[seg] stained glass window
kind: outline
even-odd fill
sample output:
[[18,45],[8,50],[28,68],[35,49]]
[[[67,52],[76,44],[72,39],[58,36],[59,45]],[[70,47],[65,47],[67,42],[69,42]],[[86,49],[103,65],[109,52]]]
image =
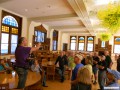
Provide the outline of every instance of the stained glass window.
[[18,24],[15,18],[11,16],[6,16],[2,19],[2,23],[8,25],[18,27]]
[[76,48],[76,39],[77,41],[76,36],[70,36],[70,50],[75,50]]
[[120,37],[114,37],[114,53],[119,53],[120,55]]
[[5,11],[2,11],[2,15],[3,19],[2,17],[1,33],[1,41],[0,45],[1,51],[0,53],[3,54],[14,54],[15,52],[15,51],[17,44],[19,36],[21,36],[21,28],[22,18],[18,16],[11,14]]
[[84,51],[85,41],[85,37],[83,36],[79,36],[78,39],[78,50],[83,51]]
[[88,36],[87,39],[87,51],[93,51],[94,49],[94,37],[90,36]]

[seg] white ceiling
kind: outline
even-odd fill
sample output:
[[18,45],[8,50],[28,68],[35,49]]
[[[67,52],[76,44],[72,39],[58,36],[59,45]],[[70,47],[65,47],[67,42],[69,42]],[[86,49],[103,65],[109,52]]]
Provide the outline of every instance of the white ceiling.
[[96,16],[97,10],[101,7],[105,6],[104,4],[103,6],[95,4],[99,2],[104,0],[0,0],[0,7],[7,9],[13,12],[17,13],[26,17],[30,20],[33,21],[38,22],[42,22],[42,23],[47,25],[54,29],[59,30],[60,30],[65,33],[72,33],[76,32],[86,34],[96,35],[94,34],[95,32],[103,30],[104,32],[103,26],[102,28],[99,24],[99,21]]

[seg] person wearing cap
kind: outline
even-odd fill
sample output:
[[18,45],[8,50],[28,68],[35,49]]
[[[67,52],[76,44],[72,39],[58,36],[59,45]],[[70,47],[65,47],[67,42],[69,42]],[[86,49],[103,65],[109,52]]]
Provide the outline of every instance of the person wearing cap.
[[120,73],[118,71],[109,69],[108,67],[107,69],[106,75],[107,77],[107,83],[106,81],[107,85],[103,88],[106,90],[108,90],[112,88],[112,90],[120,90],[120,86],[117,81],[118,80],[120,79]]
[[98,81],[100,89],[100,90],[104,90],[105,83],[106,77],[106,72],[107,66],[106,65],[105,56],[103,55],[101,56],[101,60],[98,64],[97,67],[99,68],[98,75]]
[[78,72],[79,69],[85,65],[81,64],[81,59],[82,61],[83,57],[82,55],[76,54],[74,58],[74,62],[76,65],[72,72],[71,85],[72,83],[71,87],[71,90],[76,90],[74,88],[74,84],[76,84],[76,80]]

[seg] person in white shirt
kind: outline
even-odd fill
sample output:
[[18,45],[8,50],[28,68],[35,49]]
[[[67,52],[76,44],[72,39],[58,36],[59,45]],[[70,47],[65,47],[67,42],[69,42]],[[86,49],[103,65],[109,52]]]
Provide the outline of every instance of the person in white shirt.
[[43,78],[42,80],[42,84],[44,87],[48,87],[46,84],[46,76],[45,72],[40,66],[38,62],[38,60],[35,60],[34,64],[31,66],[31,70],[36,72],[40,72]]

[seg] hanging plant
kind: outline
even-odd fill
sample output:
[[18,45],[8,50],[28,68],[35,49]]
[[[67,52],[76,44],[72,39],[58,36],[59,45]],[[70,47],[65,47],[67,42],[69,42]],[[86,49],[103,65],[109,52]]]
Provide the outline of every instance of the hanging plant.
[[105,27],[108,28],[109,31],[113,34],[117,32],[120,28],[120,5],[109,4],[107,8],[106,9],[102,9],[98,11],[97,15],[100,20],[101,20],[101,24]]
[[109,41],[112,35],[109,33],[100,33],[99,36],[102,42],[103,41]]

